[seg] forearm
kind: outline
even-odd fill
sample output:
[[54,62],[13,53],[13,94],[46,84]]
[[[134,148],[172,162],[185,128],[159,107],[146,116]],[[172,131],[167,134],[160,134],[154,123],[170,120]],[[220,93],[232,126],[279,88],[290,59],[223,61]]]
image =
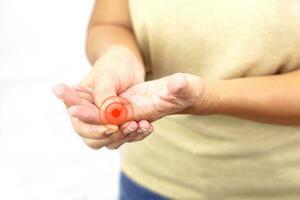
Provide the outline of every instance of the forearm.
[[110,49],[115,47],[120,46],[124,47],[131,51],[131,52],[141,65],[139,70],[141,73],[145,73],[142,56],[139,49],[132,31],[124,27],[117,25],[109,25],[95,25],[90,27],[88,31],[87,43],[86,47],[87,53],[89,60],[92,64],[105,52],[106,52]]
[[224,80],[208,82],[208,85],[206,89],[206,93],[210,93],[206,101],[208,106],[207,114],[222,114],[268,123],[290,125],[300,125],[300,91],[299,87],[300,83],[300,71],[296,71],[287,74],[261,77],[253,77],[228,80]]

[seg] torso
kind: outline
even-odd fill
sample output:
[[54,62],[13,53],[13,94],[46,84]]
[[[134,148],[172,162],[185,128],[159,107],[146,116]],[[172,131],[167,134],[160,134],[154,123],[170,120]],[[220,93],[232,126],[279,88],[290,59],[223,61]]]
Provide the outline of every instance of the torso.
[[[267,200],[300,199],[300,128],[266,124],[221,115],[205,116],[178,115],[166,117],[154,123],[156,131],[144,141],[124,146],[122,168],[128,176],[145,187],[174,199],[194,199]],[[147,66],[151,70],[152,78],[158,78],[176,72],[185,72],[195,74],[210,79],[228,79],[252,76],[263,76],[290,72],[300,68],[300,1],[295,0],[129,0],[132,19],[137,40],[144,54]]]

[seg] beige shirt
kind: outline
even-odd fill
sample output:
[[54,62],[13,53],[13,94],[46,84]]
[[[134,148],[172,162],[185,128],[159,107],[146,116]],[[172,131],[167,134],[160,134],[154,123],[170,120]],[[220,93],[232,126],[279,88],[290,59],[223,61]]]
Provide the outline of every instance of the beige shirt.
[[[300,199],[300,128],[267,124],[221,115],[203,116],[181,115],[175,115],[166,117],[154,123],[156,131],[144,141],[125,145],[122,150],[123,158],[122,168],[127,175],[137,182],[154,191],[171,198],[180,199],[208,199],[217,200],[252,199],[267,200]],[[176,72],[183,72],[195,74],[208,79],[229,79],[252,76],[264,76],[292,71],[300,68],[300,1],[296,0],[129,0],[132,19],[137,40],[145,56],[145,60],[150,73],[150,77],[157,78]]]

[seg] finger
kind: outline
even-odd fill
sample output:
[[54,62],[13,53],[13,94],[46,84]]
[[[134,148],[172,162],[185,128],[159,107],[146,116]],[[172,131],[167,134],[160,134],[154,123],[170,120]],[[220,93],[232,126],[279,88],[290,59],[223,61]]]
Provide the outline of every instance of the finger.
[[97,140],[85,138],[83,138],[83,142],[84,141],[86,145],[95,150],[97,150],[107,145],[107,143],[108,145],[110,140],[108,139]]
[[75,85],[73,86],[72,86],[76,91],[86,93],[91,95],[92,97],[92,90],[89,88],[79,85]]
[[180,73],[175,73],[177,74],[173,74],[168,81],[167,85],[168,91],[169,89],[170,94],[172,94],[176,96],[181,96],[188,92],[188,82],[184,74]]
[[152,128],[153,128],[151,124],[146,120],[140,120],[138,123],[139,128],[138,128],[137,132],[141,133],[149,130]]
[[118,126],[112,125],[108,125],[102,126],[104,125],[98,125],[88,124],[83,122],[77,118],[73,117],[71,117],[71,121],[73,125],[74,130],[82,137],[90,139],[102,139],[106,138],[111,135],[112,135],[118,131]]
[[[98,113],[98,108],[93,104],[91,99],[93,99],[89,93],[85,93],[87,97],[83,97],[81,100],[80,94],[83,94],[83,92],[78,92],[73,88],[63,84],[59,84],[59,85],[54,86],[53,91],[57,97],[63,101],[67,107],[71,107],[75,105],[80,105],[80,109],[72,108],[69,112],[70,114],[74,116],[87,123],[98,124],[99,122],[99,115],[93,113]],[[80,112],[82,106],[84,111]]]
[[[132,121],[133,122],[128,122],[123,125],[122,125],[120,130],[125,130],[125,129],[130,127],[130,131],[130,133],[125,134],[121,132],[114,133],[114,134],[104,139],[97,140],[93,139],[84,138],[85,143],[91,148],[94,149],[98,149],[104,147],[102,146],[107,146],[107,148],[111,149],[115,149],[115,144],[123,143],[121,142],[128,136],[126,135],[131,135],[128,140],[129,140],[135,137],[139,134],[134,131],[131,131],[131,130],[135,130],[138,128],[138,124],[136,122]],[[135,135],[132,135],[132,133],[135,133]]]
[[[101,148],[105,146],[110,146],[108,145],[113,144],[124,139],[125,136],[119,132],[118,132],[106,138],[102,139],[93,139],[83,138],[83,139],[87,146],[89,146],[91,148],[96,150]],[[116,148],[110,147],[107,148],[111,149],[115,149]]]
[[126,137],[118,141],[116,141],[105,146],[109,149],[116,149],[118,148],[123,144],[132,140],[138,136],[139,135],[141,134],[139,133],[136,132],[136,131],[130,134]]
[[191,92],[189,84],[187,79],[183,73],[175,73],[177,74],[173,74],[169,79],[167,83],[167,88],[161,92],[160,96],[162,99],[166,99],[173,100],[177,98],[188,98]]
[[89,102],[85,102],[84,104],[80,105],[71,106],[68,110],[69,114],[74,117],[80,119],[82,122],[90,124],[100,124],[99,109],[93,104]]
[[146,120],[142,120],[140,121],[139,122],[139,129],[136,131],[141,134],[137,136],[137,137],[130,141],[128,142],[133,142],[142,140],[143,139],[152,133],[154,129],[152,125],[147,121]]
[[59,84],[55,86],[54,85],[53,90],[54,94],[61,100],[65,103],[67,107],[74,105],[77,105],[81,103],[81,100],[77,92],[72,88],[64,84]]
[[93,91],[95,103],[99,108],[102,108],[103,103],[110,97],[117,97],[118,82],[117,77],[113,76],[113,74],[110,75],[102,76],[97,83],[94,88]]
[[[138,128],[138,123],[134,121],[130,121],[123,124],[120,129],[121,130],[118,134],[114,134],[114,135],[110,137],[110,142],[106,144],[107,148],[110,149],[116,149],[116,147],[123,143],[124,140],[130,135],[132,136],[129,138],[135,138],[131,135],[134,133],[135,133]],[[137,133],[136,133],[137,135],[139,134]]]
[[125,123],[120,127],[122,128],[120,128],[123,134],[126,135],[130,134],[134,132],[138,129],[138,123],[134,121],[130,121]]
[[145,131],[141,134],[140,134],[136,137],[129,141],[127,142],[135,142],[143,140],[147,137],[152,133],[154,129],[152,128],[149,129]]
[[[126,122],[126,123],[122,125],[118,132],[116,134],[112,134],[110,137],[110,143],[115,143],[115,142],[123,140],[124,138],[133,133],[137,130],[138,126],[138,123],[134,121],[129,121],[131,122]],[[128,129],[128,131],[125,130]],[[125,132],[125,133],[123,132],[124,130]]]
[[90,89],[84,87],[79,85],[74,86],[72,88],[76,90],[81,98],[86,100],[92,103],[94,103],[94,100],[93,95]]
[[137,130],[142,130],[140,131],[135,131],[131,133],[125,138],[119,141],[113,143],[107,146],[110,149],[116,149],[118,148],[125,143],[130,142],[138,141],[143,139],[147,137],[149,134],[153,132],[153,127],[149,122],[145,120],[141,120],[138,124],[139,124],[139,126]]
[[[94,89],[93,87],[94,101],[99,110],[100,123],[103,124],[114,124],[118,125],[123,124],[116,118],[115,122],[113,122],[115,118],[111,118],[110,113],[109,115],[107,109],[110,105],[114,105],[114,104],[119,101],[117,96],[118,84],[119,81],[115,80],[118,78],[111,73],[109,75],[103,76],[97,80],[100,80],[96,83]],[[118,105],[120,104],[115,104]]]
[[81,92],[77,91],[78,95],[81,99],[86,99],[84,100],[91,102],[89,103],[94,103],[94,99],[92,95],[88,94],[89,93]]

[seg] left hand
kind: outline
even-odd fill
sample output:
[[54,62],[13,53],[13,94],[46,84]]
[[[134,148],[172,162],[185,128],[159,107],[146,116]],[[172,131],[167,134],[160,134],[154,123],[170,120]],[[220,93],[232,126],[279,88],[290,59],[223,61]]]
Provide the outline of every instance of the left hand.
[[134,114],[132,120],[147,120],[151,122],[161,118],[167,115],[176,114],[188,113],[192,113],[197,110],[198,111],[201,109],[205,110],[206,108],[204,89],[205,87],[205,80],[197,76],[190,74],[178,73],[159,79],[145,82],[137,84],[131,87],[124,92],[119,95],[125,98],[131,102],[133,109]]

